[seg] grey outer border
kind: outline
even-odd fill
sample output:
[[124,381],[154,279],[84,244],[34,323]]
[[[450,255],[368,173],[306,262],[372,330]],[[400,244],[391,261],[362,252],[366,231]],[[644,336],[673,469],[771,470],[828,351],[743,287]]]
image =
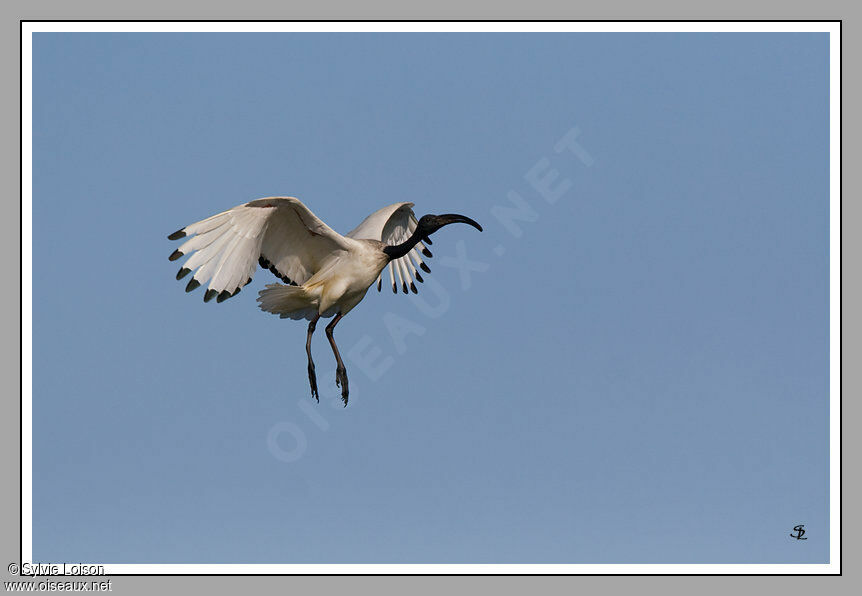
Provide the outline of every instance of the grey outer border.
[[[19,19],[115,19],[122,20],[155,19],[551,19],[567,20],[614,19],[756,19],[843,20],[843,57],[857,57],[860,43],[853,35],[850,2],[773,2],[761,0],[725,1],[720,6],[672,0],[656,0],[648,5],[631,0],[582,7],[561,1],[538,0],[528,3],[482,0],[437,0],[433,6],[389,0],[368,0],[360,5],[343,0],[314,5],[287,5],[273,0],[248,0],[240,5],[222,1],[188,0],[152,0],[145,5],[101,0],[81,0],[73,5],[56,0],[43,0],[38,4],[15,0],[2,4],[4,50],[0,63],[8,80],[19,80]],[[216,594],[284,589],[344,592],[358,590],[436,594],[456,586],[465,590],[500,590],[521,593],[526,590],[574,587],[633,593],[648,588],[664,594],[734,590],[749,582],[754,589],[777,589],[786,594],[820,592],[841,594],[849,591],[847,580],[841,578],[795,577],[581,577],[362,577],[339,576],[317,577],[122,577],[114,578],[111,590],[125,594],[175,593],[205,590]],[[6,477],[14,479],[1,494],[4,515],[0,517],[0,545],[3,555],[3,581],[12,579],[5,566],[19,559],[20,519],[19,478],[20,433],[20,331],[20,301],[18,292],[4,292],[1,325],[5,358],[0,359],[4,379],[19,379],[8,400],[12,405],[0,422],[0,440]],[[4,158],[1,163],[7,181],[19,180],[19,186],[8,190],[12,213],[2,219],[3,232],[0,237],[3,254],[20,256],[20,129],[18,92],[3,95]],[[843,69],[842,95],[849,97],[848,106],[860,105],[856,69]],[[847,476],[841,484],[851,503],[859,501],[858,478]],[[852,538],[859,518],[850,507],[843,515],[843,533]],[[850,278],[846,290],[843,284],[844,263],[842,259],[842,304],[845,291],[853,304],[860,294],[857,281]],[[857,560],[852,541],[842,540],[843,561]],[[858,130],[858,117],[849,109],[843,127],[853,131]],[[847,420],[856,419],[856,400],[843,400]],[[859,208],[857,201],[843,201],[849,222]],[[844,434],[843,444],[851,454],[858,438]],[[842,251],[855,240],[848,235],[843,235]],[[842,327],[842,389],[843,381],[844,340]],[[849,198],[857,195],[852,190],[842,189]],[[852,314],[848,320],[858,324]]]

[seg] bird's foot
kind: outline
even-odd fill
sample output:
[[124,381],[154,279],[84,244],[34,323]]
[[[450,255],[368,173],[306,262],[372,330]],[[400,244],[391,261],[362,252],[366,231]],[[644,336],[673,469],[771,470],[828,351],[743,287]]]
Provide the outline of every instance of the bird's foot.
[[319,398],[316,377],[315,371],[315,367],[313,363],[309,363],[308,368],[308,374],[312,397],[314,397],[319,403]]
[[336,370],[336,385],[341,387],[341,394],[344,405],[346,407],[348,400],[348,396],[349,392],[348,387],[348,380],[346,372],[346,368],[342,367],[338,367]]

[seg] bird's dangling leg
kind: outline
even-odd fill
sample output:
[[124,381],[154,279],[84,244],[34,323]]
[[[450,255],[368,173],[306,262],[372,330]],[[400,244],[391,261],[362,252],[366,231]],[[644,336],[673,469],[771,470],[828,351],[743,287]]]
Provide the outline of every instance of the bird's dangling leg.
[[338,313],[331,322],[325,328],[326,334],[330,343],[337,362],[336,375],[336,384],[341,387],[342,398],[345,408],[348,402],[348,381],[345,367],[340,355],[333,336],[334,328],[342,317],[342,313]]
[[306,348],[308,360],[308,373],[312,396],[319,402],[319,398],[315,370],[315,366],[312,358],[311,347],[311,339],[316,327],[316,324],[319,318],[319,313],[309,323],[308,328]]

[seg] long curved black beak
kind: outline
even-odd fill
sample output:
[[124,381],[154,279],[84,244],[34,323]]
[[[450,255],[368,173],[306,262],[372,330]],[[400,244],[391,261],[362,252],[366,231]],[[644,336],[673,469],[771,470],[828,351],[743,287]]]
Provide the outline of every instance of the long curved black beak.
[[473,226],[481,232],[483,231],[482,226],[471,218],[458,214],[444,214],[437,217],[441,225],[447,225],[453,223],[464,223]]

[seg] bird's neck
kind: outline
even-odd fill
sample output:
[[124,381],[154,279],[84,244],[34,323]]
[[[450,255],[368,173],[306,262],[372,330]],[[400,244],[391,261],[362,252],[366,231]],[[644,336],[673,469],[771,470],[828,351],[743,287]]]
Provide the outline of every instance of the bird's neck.
[[388,257],[390,261],[403,257],[418,244],[427,233],[417,226],[416,230],[413,233],[406,241],[400,244],[384,247],[383,251]]

